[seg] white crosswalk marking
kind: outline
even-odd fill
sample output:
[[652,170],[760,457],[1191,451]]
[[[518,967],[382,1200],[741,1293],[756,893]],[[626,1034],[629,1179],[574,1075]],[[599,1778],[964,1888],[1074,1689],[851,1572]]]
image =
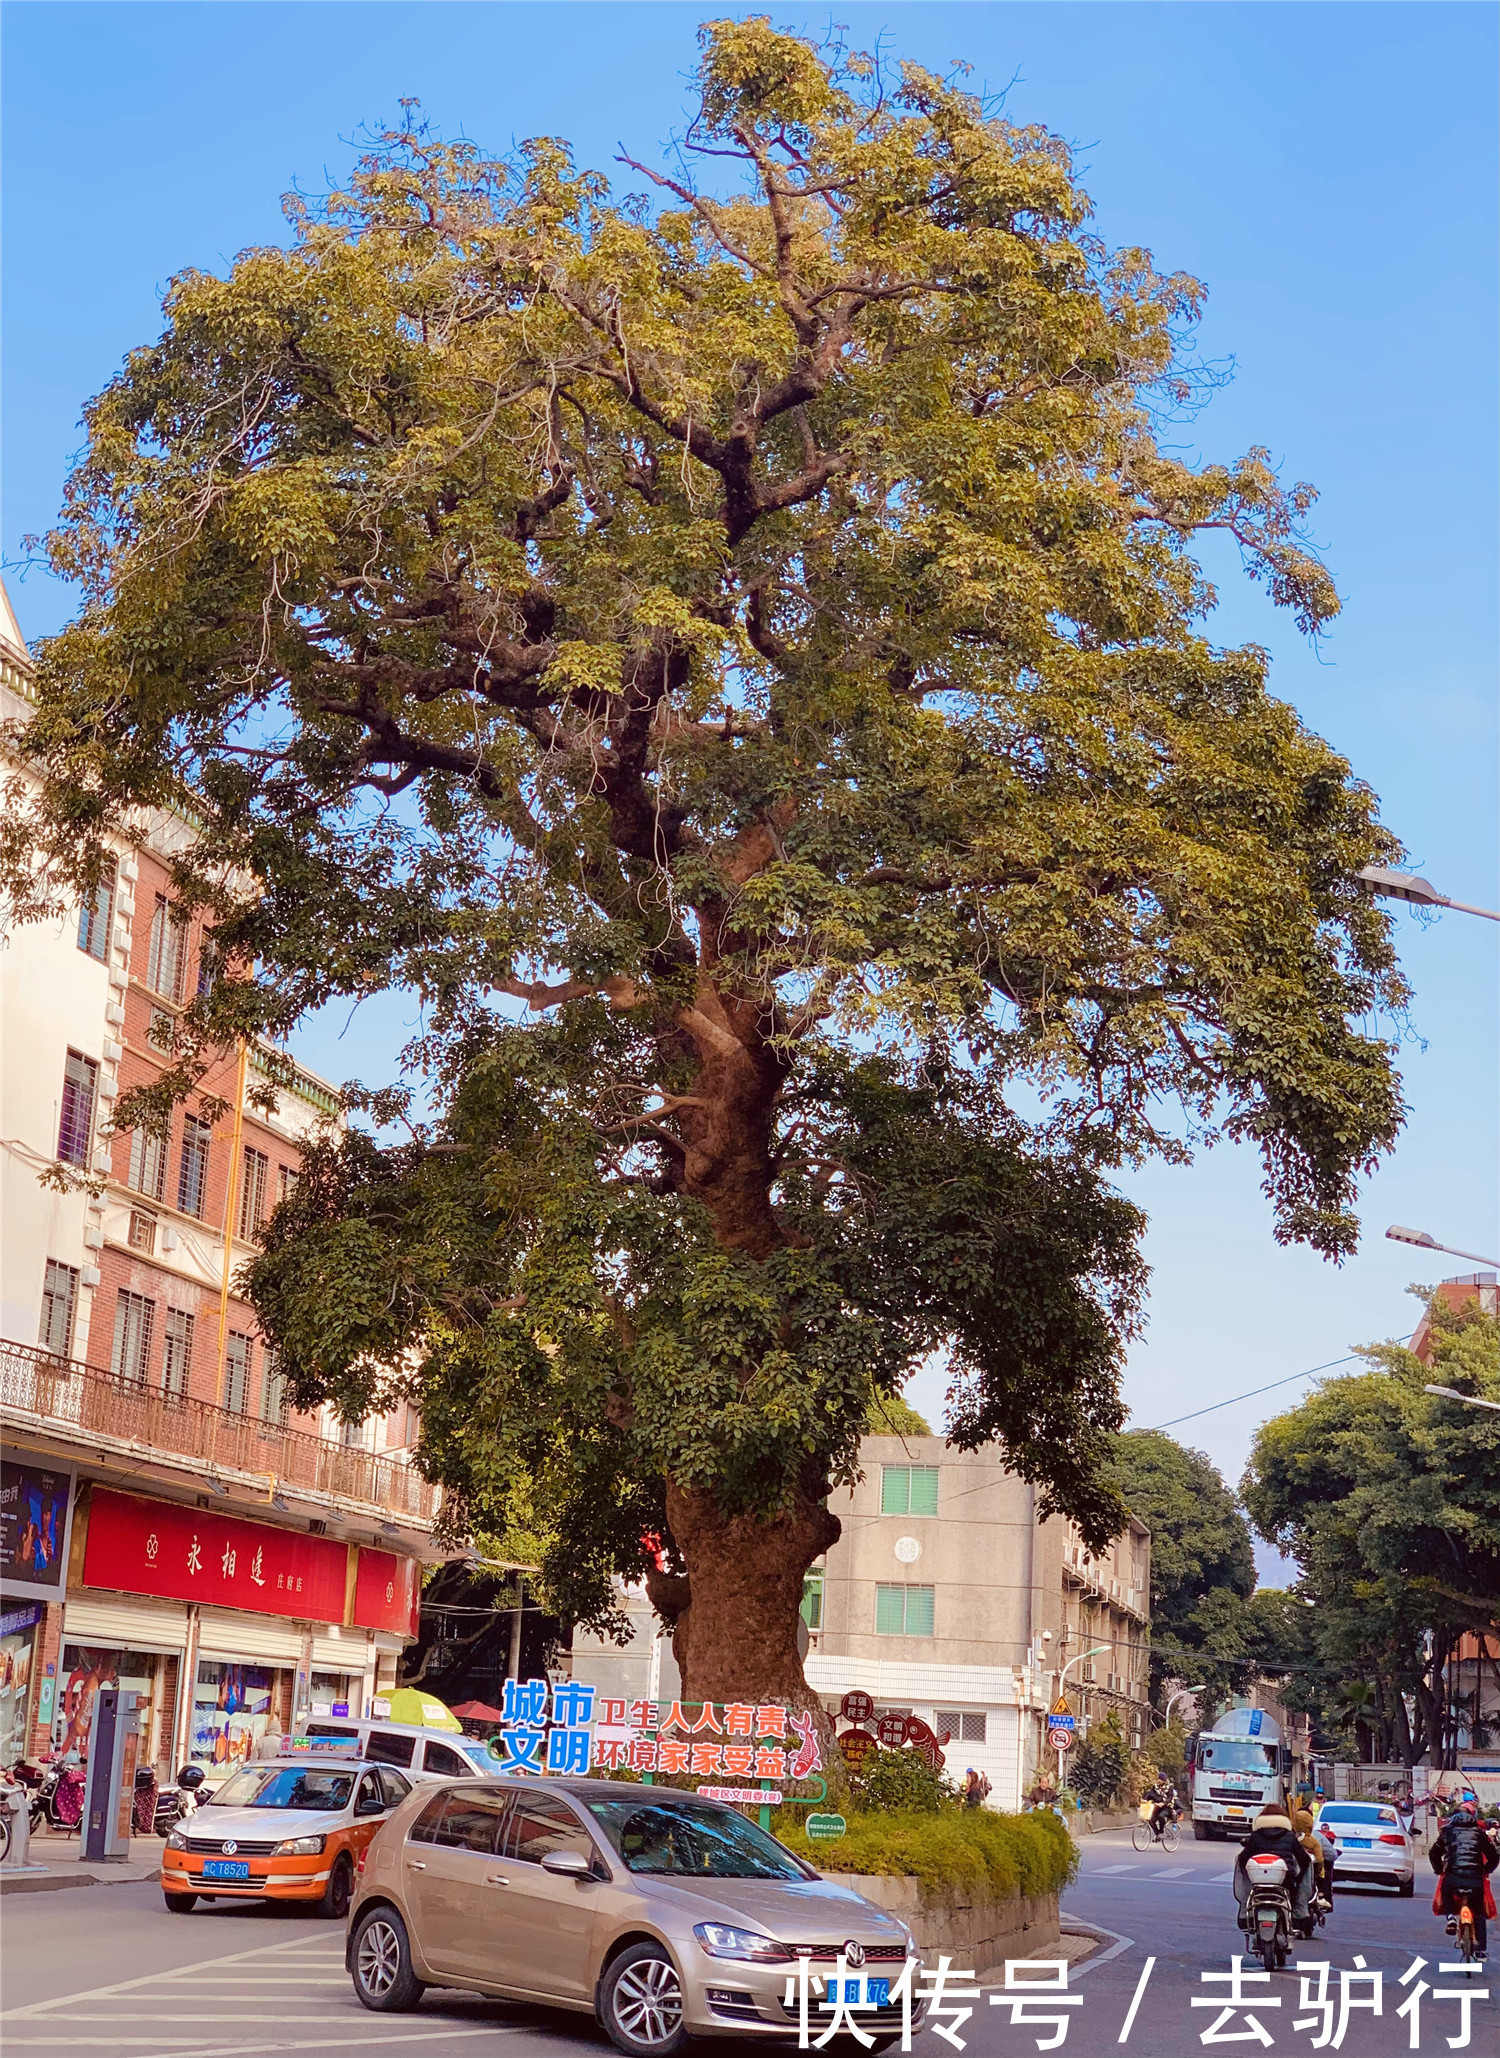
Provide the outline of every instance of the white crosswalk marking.
[[1160,1881],[1177,1881],[1192,1878],[1198,1876],[1192,1867],[1176,1867],[1159,1872],[1155,1876]]
[[1120,1863],[1099,1867],[1090,1867],[1086,1869],[1091,1873],[1099,1876],[1123,1874],[1136,1871],[1140,1869],[1137,1865],[1130,1863]]
[[[397,2019],[371,2015],[359,2005],[344,1969],[342,1940],[322,1935],[297,1938],[0,2012],[6,2058],[33,2052],[118,2052],[136,2058],[266,2058],[281,2052],[359,2052],[446,2040],[501,2039],[521,2033],[517,2025],[426,2009],[423,2016]],[[260,1998],[270,2004],[267,2012],[248,2006]]]

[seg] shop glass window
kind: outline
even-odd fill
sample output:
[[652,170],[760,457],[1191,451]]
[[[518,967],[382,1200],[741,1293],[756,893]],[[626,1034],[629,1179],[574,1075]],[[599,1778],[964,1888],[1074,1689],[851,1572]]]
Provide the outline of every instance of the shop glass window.
[[148,1374],[156,1305],[153,1300],[121,1288],[117,1293],[111,1363],[111,1372],[116,1379],[136,1384],[145,1384]]
[[39,1343],[44,1350],[66,1357],[71,1351],[79,1276],[78,1269],[49,1259],[45,1270]]
[[61,1750],[76,1749],[86,1758],[98,1690],[108,1686],[140,1695],[140,1760],[145,1763],[169,1750],[175,1710],[176,1659],[170,1655],[64,1643],[57,1685],[53,1734]]
[[911,1586],[879,1583],[876,1588],[876,1634],[928,1638],[934,1634],[934,1588],[930,1586]]
[[227,1338],[225,1360],[225,1392],[224,1405],[229,1412],[242,1414],[247,1412],[252,1362],[252,1346],[250,1337],[244,1333],[230,1331]]
[[169,1395],[182,1396],[189,1391],[193,1350],[194,1316],[186,1311],[169,1308],[165,1317],[163,1360],[163,1391]]
[[137,1192],[148,1198],[159,1201],[163,1198],[166,1157],[166,1137],[158,1132],[139,1129],[132,1132],[129,1171],[129,1184]]
[[232,1767],[254,1757],[256,1745],[269,1727],[279,1674],[276,1669],[200,1658],[197,1669],[189,1752],[194,1761]]
[[180,1158],[177,1206],[183,1212],[201,1218],[205,1209],[210,1144],[212,1132],[210,1123],[188,1114],[184,1119]]
[[456,1750],[434,1740],[428,1740],[424,1746],[423,1771],[446,1778],[466,1776],[472,1769],[471,1764]]
[[350,1676],[315,1670],[310,1674],[310,1696],[314,1715],[332,1715],[336,1703],[345,1714],[351,1703]]
[[257,1236],[265,1217],[269,1164],[266,1154],[248,1145],[243,1152],[238,1223],[238,1235],[245,1240],[252,1240]]
[[809,1630],[819,1630],[822,1626],[824,1579],[824,1570],[820,1567],[811,1570],[805,1575],[803,1592],[800,1609],[801,1615]]
[[186,951],[186,926],[181,917],[165,896],[157,895],[151,928],[148,961],[147,983],[152,991],[173,1002],[181,1001]]
[[511,1822],[505,1840],[505,1856],[514,1860],[539,1864],[544,1856],[556,1851],[574,1851],[593,1863],[595,1854],[589,1833],[561,1800],[545,1794],[526,1793],[516,1796]]
[[79,949],[101,962],[107,960],[115,880],[113,870],[101,877],[93,890],[81,904],[77,943]]
[[938,1511],[938,1466],[887,1465],[882,1467],[881,1500],[881,1514],[888,1515],[934,1516]]
[[28,1717],[31,1673],[34,1659],[37,1624],[33,1623],[0,1636],[0,1675],[9,1681],[9,1689],[0,1691],[0,1763],[9,1766],[29,1756],[31,1742]]
[[87,1163],[97,1089],[98,1067],[96,1062],[69,1048],[66,1057],[60,1112],[57,1156],[61,1161],[81,1167]]

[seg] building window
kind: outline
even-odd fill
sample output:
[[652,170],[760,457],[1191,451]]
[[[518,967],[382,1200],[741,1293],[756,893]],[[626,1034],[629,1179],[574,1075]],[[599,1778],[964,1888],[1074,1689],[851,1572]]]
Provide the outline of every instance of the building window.
[[231,1331],[227,1341],[225,1365],[225,1408],[234,1413],[247,1413],[252,1362],[252,1345],[249,1335]]
[[178,912],[164,896],[157,895],[150,935],[147,982],[152,991],[175,1003],[181,1000],[185,957],[186,926]]
[[296,1188],[300,1174],[297,1168],[283,1164],[278,1166],[277,1177],[277,1199],[278,1205],[286,1201]]
[[238,1233],[242,1239],[251,1240],[258,1234],[266,1214],[266,1197],[269,1174],[269,1160],[263,1152],[248,1146],[244,1148],[239,1206]]
[[211,933],[205,931],[200,942],[196,986],[196,994],[201,997],[209,993],[218,976],[218,966],[217,955]]
[[882,1467],[881,1510],[882,1515],[902,1515],[933,1516],[938,1512],[938,1466],[887,1465]]
[[373,1418],[366,1418],[358,1421],[340,1421],[340,1440],[344,1448],[364,1450],[373,1447]]
[[78,948],[99,961],[107,960],[115,879],[112,871],[102,877],[81,905],[78,934]]
[[917,1586],[879,1584],[876,1588],[876,1634],[916,1637],[931,1637],[934,1633],[934,1589],[931,1585]]
[[816,1566],[805,1575],[800,1612],[809,1630],[820,1630],[822,1625],[824,1586],[824,1569]]
[[184,1119],[177,1205],[182,1212],[201,1217],[205,1207],[211,1126],[198,1117],[187,1115]]
[[60,1160],[81,1167],[87,1163],[97,1088],[98,1064],[70,1048],[67,1053],[61,1103],[57,1155]]
[[263,1371],[261,1397],[261,1417],[268,1423],[280,1424],[285,1422],[288,1410],[285,1376],[278,1357],[272,1350],[268,1349],[263,1352]]
[[132,1209],[129,1217],[128,1232],[128,1242],[131,1248],[150,1254],[154,1252],[156,1239],[157,1217],[149,1212]]
[[182,1396],[189,1391],[193,1346],[194,1318],[189,1312],[169,1308],[165,1319],[163,1362],[163,1390],[167,1395]]
[[43,1349],[61,1356],[70,1355],[79,1274],[76,1268],[48,1259],[45,1272],[39,1342]]
[[111,1370],[116,1378],[136,1384],[144,1384],[147,1378],[155,1311],[155,1301],[121,1288],[117,1296]]
[[940,1738],[946,1733],[952,1741],[982,1743],[986,1742],[986,1713],[979,1711],[937,1710],[934,1715],[933,1726]]
[[161,1134],[141,1129],[132,1132],[129,1170],[129,1183],[133,1189],[147,1197],[158,1201],[163,1198],[166,1155],[166,1138]]
[[147,1042],[153,1049],[168,1053],[173,1049],[176,1032],[176,1018],[166,1010],[153,1007],[150,1011],[147,1034]]

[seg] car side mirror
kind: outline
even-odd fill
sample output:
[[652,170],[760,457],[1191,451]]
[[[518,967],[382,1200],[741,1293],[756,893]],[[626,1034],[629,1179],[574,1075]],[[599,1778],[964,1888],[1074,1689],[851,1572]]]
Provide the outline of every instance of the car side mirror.
[[570,1850],[560,1850],[545,1854],[541,1861],[542,1868],[553,1874],[578,1879],[591,1877],[593,1873],[592,1861],[579,1852]]
[[364,1796],[358,1803],[355,1811],[357,1816],[366,1816],[386,1813],[386,1804],[377,1794]]

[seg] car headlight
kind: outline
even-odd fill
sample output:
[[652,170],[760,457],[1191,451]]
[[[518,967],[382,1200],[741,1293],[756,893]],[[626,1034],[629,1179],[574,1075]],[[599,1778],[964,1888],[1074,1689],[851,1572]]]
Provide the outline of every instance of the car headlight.
[[324,1851],[326,1841],[324,1835],[310,1835],[282,1841],[275,1848],[273,1856],[291,1856],[318,1855]]
[[179,1827],[173,1827],[166,1839],[166,1847],[175,1850],[185,1850],[188,1845],[188,1839],[184,1830]]
[[712,1922],[694,1925],[694,1935],[708,1955],[718,1958],[763,1963],[790,1962],[793,1954],[782,1944],[760,1933]]

